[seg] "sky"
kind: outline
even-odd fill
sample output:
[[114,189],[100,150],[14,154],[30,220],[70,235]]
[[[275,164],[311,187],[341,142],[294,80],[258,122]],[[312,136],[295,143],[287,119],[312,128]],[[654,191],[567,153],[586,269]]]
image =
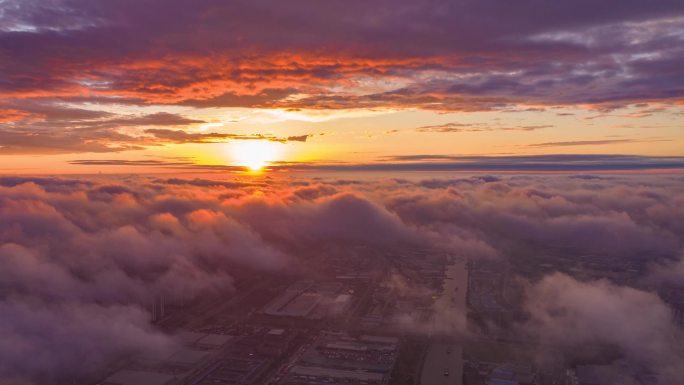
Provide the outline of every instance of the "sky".
[[522,1],[483,0],[269,1],[166,0],[98,2],[87,0],[0,0],[0,174],[128,173],[266,170],[547,170],[681,170],[684,165],[684,6],[680,0]]
[[[286,275],[299,279],[324,278],[325,267],[340,257],[379,258],[376,265],[389,266],[408,249],[524,268],[531,258],[570,258],[569,266],[552,266],[537,277],[515,276],[524,292],[521,309],[527,317],[516,321],[513,331],[571,358],[584,345],[613,347],[630,367],[645,368],[683,384],[684,336],[661,292],[684,291],[684,4],[683,0],[279,0],[0,0],[0,383],[15,385],[65,383],[105,368],[122,356],[173,352],[179,341],[150,323],[147,308],[158,295],[191,300],[232,293],[241,274]],[[436,310],[435,326],[416,319],[405,320],[410,331],[433,335],[432,325],[451,338],[477,338],[478,331],[464,330],[463,315]],[[627,277],[579,275],[612,263],[632,267]],[[421,291],[390,271],[386,286],[406,292]]]

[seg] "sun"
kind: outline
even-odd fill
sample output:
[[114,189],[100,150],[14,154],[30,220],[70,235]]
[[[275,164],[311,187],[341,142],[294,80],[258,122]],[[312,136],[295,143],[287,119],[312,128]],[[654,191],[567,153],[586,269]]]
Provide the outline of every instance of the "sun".
[[279,143],[277,143],[265,140],[244,140],[246,141],[232,142],[231,154],[237,164],[246,167],[252,171],[261,171],[264,167],[268,166],[270,162],[277,160],[279,156]]

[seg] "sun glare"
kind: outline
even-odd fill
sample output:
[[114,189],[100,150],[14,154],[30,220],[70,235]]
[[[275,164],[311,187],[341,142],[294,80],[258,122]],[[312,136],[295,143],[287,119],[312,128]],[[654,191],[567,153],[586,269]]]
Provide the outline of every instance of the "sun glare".
[[231,154],[237,164],[248,168],[252,171],[259,171],[270,164],[269,163],[278,159],[280,151],[279,146],[282,144],[264,140],[245,140],[247,141],[232,142]]

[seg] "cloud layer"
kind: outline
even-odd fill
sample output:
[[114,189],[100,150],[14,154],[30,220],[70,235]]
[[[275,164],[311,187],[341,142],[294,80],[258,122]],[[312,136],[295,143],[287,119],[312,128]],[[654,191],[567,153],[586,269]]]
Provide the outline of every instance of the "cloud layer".
[[528,332],[538,336],[548,343],[555,343],[567,348],[585,348],[592,345],[603,344],[618,348],[620,353],[626,356],[630,364],[640,365],[663,376],[673,383],[680,383],[684,376],[680,363],[684,360],[683,331],[673,321],[672,309],[655,294],[627,287],[620,287],[605,281],[581,282],[562,274],[549,275],[528,290],[527,309],[531,316]]
[[[27,378],[42,382],[80,374],[104,364],[115,357],[147,349],[162,350],[172,341],[150,327],[144,310],[157,295],[189,299],[211,293],[230,292],[236,273],[252,270],[277,273],[317,274],[317,266],[323,266],[332,249],[341,253],[371,250],[365,258],[389,257],[409,248],[427,248],[471,258],[486,258],[524,265],[523,255],[552,251],[573,257],[586,256],[595,262],[628,261],[639,266],[644,283],[665,264],[676,263],[684,245],[684,180],[677,176],[604,177],[580,175],[574,176],[483,176],[440,179],[387,179],[374,181],[288,177],[181,179],[143,177],[70,179],[6,177],[0,179],[0,328],[7,342],[0,345],[0,378]],[[672,351],[671,342],[682,340],[668,317],[669,309],[655,293],[606,281],[581,282],[562,274],[552,274],[531,285],[525,306],[535,333],[565,347],[563,327],[589,330],[582,338],[593,339],[598,332],[605,343],[617,345],[634,362],[670,373],[672,364],[664,358]],[[670,269],[667,282],[682,282],[681,270]],[[619,328],[611,326],[620,320],[630,321]],[[647,339],[641,354],[636,347]]]
[[[552,104],[681,99],[681,31],[684,6],[674,0],[653,3],[614,1],[601,2],[577,1],[547,4],[532,0],[510,4],[501,0],[443,2],[435,0],[394,2],[298,2],[291,3],[238,1],[227,4],[218,1],[122,2],[106,5],[77,0],[45,2],[7,0],[3,5],[0,40],[6,59],[2,64],[4,90],[19,97],[39,95],[77,96],[86,91],[101,96],[120,96],[125,101],[176,103],[211,106],[267,106],[337,108],[354,105],[433,106],[438,109],[480,109],[520,101]],[[376,79],[392,79],[403,86],[362,94],[354,91],[356,84]],[[343,84],[347,92],[331,92],[331,88]]]

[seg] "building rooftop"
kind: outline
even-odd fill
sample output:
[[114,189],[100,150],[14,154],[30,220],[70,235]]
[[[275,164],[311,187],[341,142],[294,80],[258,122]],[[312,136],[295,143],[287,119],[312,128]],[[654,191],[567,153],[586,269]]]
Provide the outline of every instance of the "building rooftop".
[[108,377],[101,385],[171,385],[176,383],[174,376],[167,374],[151,372],[131,370],[121,370]]
[[184,330],[179,332],[174,336],[183,343],[189,345],[191,345],[198,341],[198,340],[206,335],[205,333],[201,333]]
[[230,341],[234,337],[230,335],[213,334],[209,334],[199,339],[196,343],[199,345],[204,345],[218,348],[224,345]]
[[316,293],[303,293],[289,303],[280,311],[280,315],[298,317],[305,317],[317,306],[321,299],[320,295]]
[[210,353],[203,351],[188,349],[180,349],[169,357],[166,362],[173,364],[188,366],[193,366],[198,364],[209,357]]
[[516,385],[520,384],[518,382],[513,380],[501,379],[496,378],[494,379],[489,379],[487,383],[487,385]]
[[297,366],[292,369],[292,373],[300,375],[309,376],[333,378],[339,378],[356,379],[362,381],[382,381],[384,376],[380,373],[378,373],[356,370],[346,370],[321,367]]
[[579,385],[639,385],[639,383],[634,377],[632,372],[628,367],[620,365],[582,365],[577,367],[576,373]]

